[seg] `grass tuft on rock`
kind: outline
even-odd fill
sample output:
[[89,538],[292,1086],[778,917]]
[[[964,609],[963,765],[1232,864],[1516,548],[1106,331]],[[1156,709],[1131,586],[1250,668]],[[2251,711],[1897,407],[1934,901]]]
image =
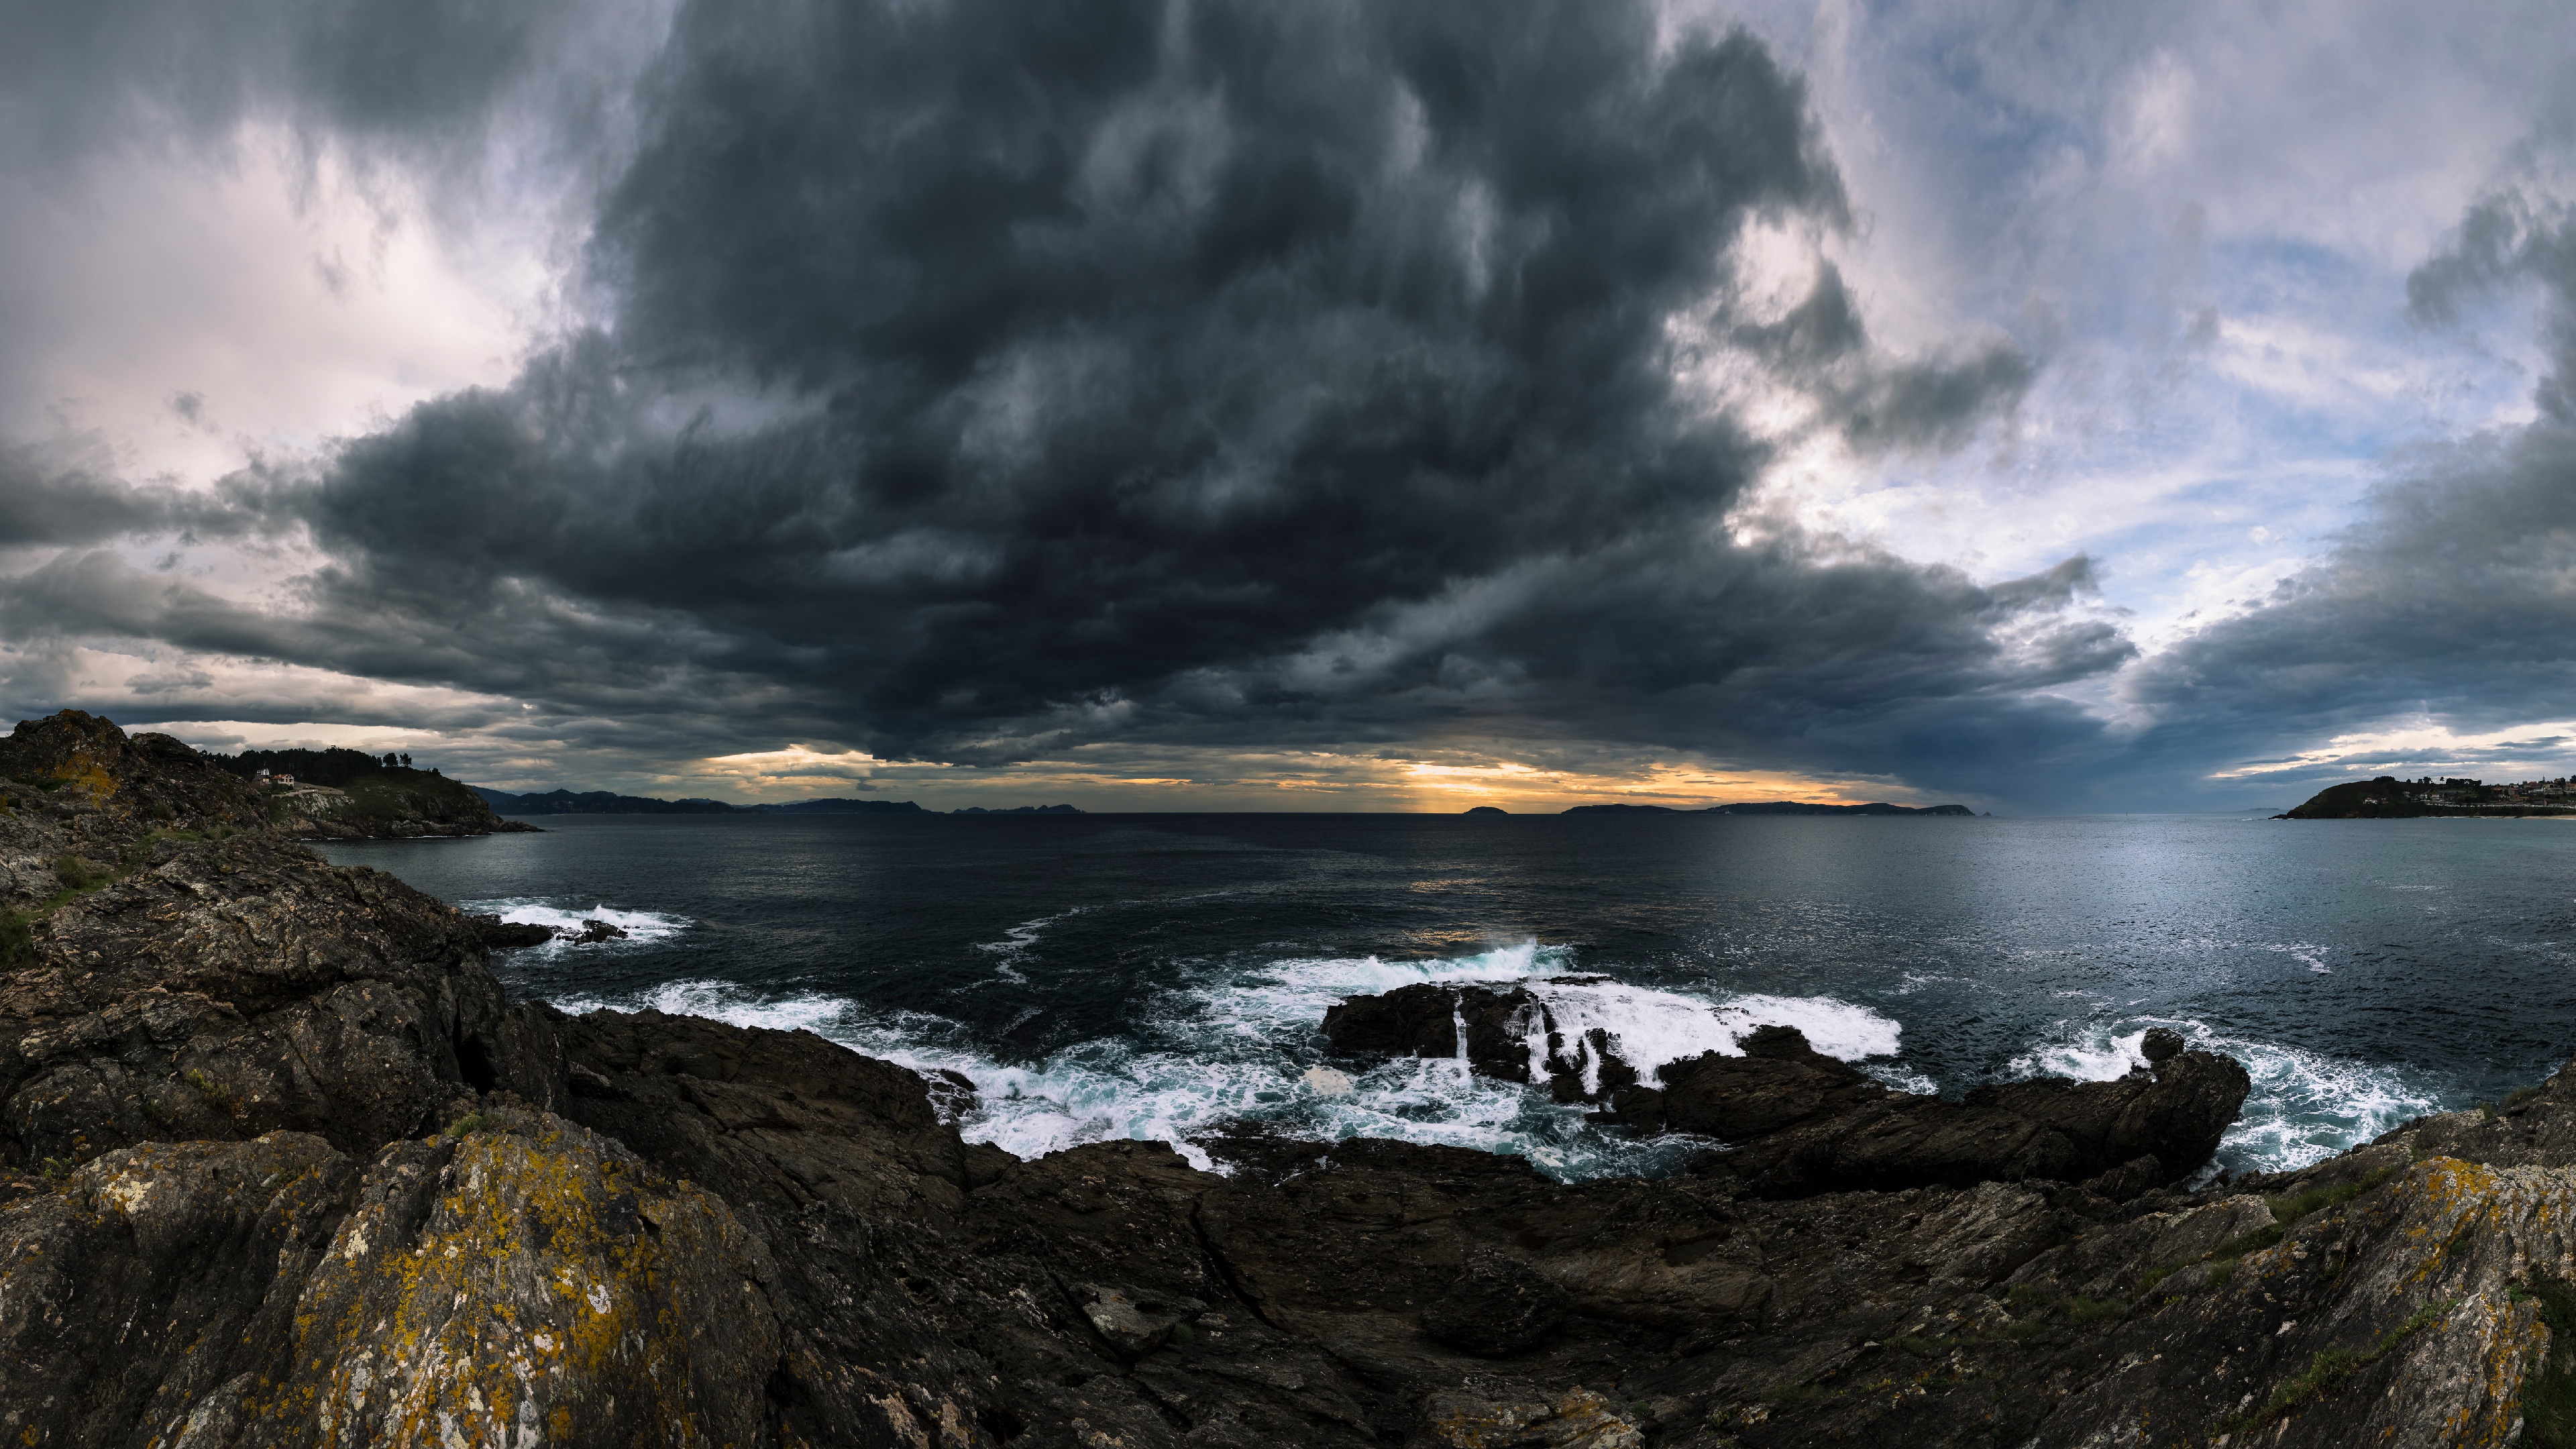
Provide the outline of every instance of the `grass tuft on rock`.
[[2395,1168],[2384,1168],[2347,1183],[2316,1188],[2266,1200],[2277,1224],[2285,1227],[2315,1212],[2338,1206],[2383,1184],[2394,1174]]
[[2260,1429],[2306,1405],[2328,1397],[2358,1372],[2390,1353],[2418,1332],[2445,1317],[2457,1307],[2457,1300],[2447,1300],[2428,1304],[2380,1338],[2370,1349],[2360,1352],[2336,1348],[2318,1351],[2305,1371],[2281,1385],[2262,1408],[2249,1415],[2232,1415],[2218,1424],[2218,1432],[2229,1435]]
[[2515,1302],[2537,1302],[2540,1317],[2549,1330],[2549,1344],[2521,1384],[2520,1407],[2526,1423],[2529,1442],[2545,1449],[2576,1449],[2576,1286],[2561,1278],[2543,1278],[2514,1286],[2509,1293]]

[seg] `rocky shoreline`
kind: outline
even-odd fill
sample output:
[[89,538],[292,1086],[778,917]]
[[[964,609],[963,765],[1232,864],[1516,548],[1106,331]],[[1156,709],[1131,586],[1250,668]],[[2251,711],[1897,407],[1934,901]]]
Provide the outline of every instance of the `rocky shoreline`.
[[[1100,1143],[1028,1162],[958,1136],[972,1084],[864,1058],[813,1037],[650,1013],[573,1016],[503,998],[476,923],[379,872],[331,867],[291,840],[254,794],[174,741],[59,715],[0,742],[0,1443],[56,1445],[495,1444],[1218,1446],[2105,1445],[2563,1443],[2575,1431],[2576,1091],[2561,1077],[2488,1110],[2425,1118],[2305,1171],[2186,1192],[2174,1184],[2243,1069],[2184,1051],[2105,1091],[2039,1084],[1945,1105],[1885,1091],[1778,1033],[1645,1087],[1599,1062],[1578,1090],[1639,1131],[1728,1127],[1735,1149],[1683,1178],[1556,1184],[1513,1158],[1380,1141],[1219,1140],[1220,1176],[1153,1142]],[[1417,1011],[1375,1047],[1354,1034],[1367,1006],[1341,1014],[1354,1050],[1427,1050],[1437,1036]]]

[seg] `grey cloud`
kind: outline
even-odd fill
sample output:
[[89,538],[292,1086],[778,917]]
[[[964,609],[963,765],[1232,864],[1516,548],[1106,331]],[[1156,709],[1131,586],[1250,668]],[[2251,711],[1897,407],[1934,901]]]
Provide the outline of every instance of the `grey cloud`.
[[125,483],[110,471],[104,458],[67,457],[63,449],[0,441],[0,547],[85,544],[162,526],[169,515],[168,499]]
[[554,87],[554,106],[597,105],[603,99],[582,82],[599,33],[613,27],[652,30],[655,9],[581,4],[530,6],[495,0],[429,0],[392,6],[322,0],[252,3],[245,0],[106,0],[74,5],[13,0],[0,7],[0,26],[12,39],[0,56],[0,151],[21,166],[57,167],[119,145],[161,147],[219,141],[245,119],[279,119],[307,128],[314,139],[390,143],[416,155],[481,136],[502,100],[541,76]]
[[[1842,225],[1848,208],[1795,80],[1743,34],[1665,36],[1647,5],[966,4],[689,6],[641,93],[643,140],[598,218],[589,263],[614,317],[536,358],[517,382],[425,403],[313,474],[235,479],[236,511],[307,526],[329,557],[299,610],[247,611],[96,555],[67,556],[13,586],[11,618],[515,697],[678,750],[749,736],[848,741],[894,757],[1003,761],[1102,739],[1181,745],[1403,740],[1428,734],[1615,739],[1880,766],[1895,747],[1965,776],[2092,740],[2098,727],[2039,691],[2115,668],[2131,651],[2116,630],[2071,608],[2090,562],[1995,587],[1823,539],[1736,540],[1725,523],[1768,458],[1759,443],[1676,388],[1667,323],[1716,308],[1720,335],[1741,327],[1726,257],[1748,218]],[[1944,447],[2020,395],[2031,365],[2008,345],[1912,363],[1878,356],[1835,277],[1799,318],[1742,335],[1864,447]],[[397,95],[381,124],[429,125]]]
[[1837,267],[1827,264],[1807,298],[1772,323],[1735,325],[1730,335],[1735,344],[1769,361],[1783,378],[1799,383],[1824,405],[1826,425],[1862,451],[1956,447],[1994,414],[2017,405],[2035,377],[2035,364],[2016,344],[1998,339],[1961,357],[1896,362],[1872,353],[1857,303]]
[[238,481],[211,489],[190,489],[164,482],[134,483],[121,475],[109,450],[95,439],[75,436],[36,443],[0,438],[0,549],[87,547],[126,538],[178,536],[184,546],[195,546],[203,538],[230,538],[275,527],[269,504]]
[[[2576,421],[2566,401],[2576,358],[2576,230],[2560,208],[2505,194],[2471,208],[2454,247],[2425,263],[2410,280],[2410,302],[2428,319],[2450,316],[2484,290],[2528,281],[2543,294],[2551,370],[2534,388],[2541,414],[2529,424],[2419,454],[2317,566],[2153,660],[2131,683],[2131,696],[2165,721],[2139,742],[2138,769],[2249,757],[2416,718],[2472,734],[2570,715],[2576,692],[2576,485]],[[2340,766],[2283,778],[2291,784],[2349,774]],[[2472,758],[2500,759],[2508,746],[2469,750]],[[2532,740],[2531,751],[2558,754],[2561,741]]]

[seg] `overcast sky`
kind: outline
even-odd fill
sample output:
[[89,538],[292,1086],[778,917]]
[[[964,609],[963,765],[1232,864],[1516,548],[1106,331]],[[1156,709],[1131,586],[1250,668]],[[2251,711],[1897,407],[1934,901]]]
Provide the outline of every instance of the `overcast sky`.
[[2283,807],[2329,781],[2379,774],[2565,775],[2576,752],[2575,29],[2554,5],[1326,3],[606,4],[0,3],[0,685],[7,719],[78,706],[212,748],[332,743],[406,752],[479,784],[772,800],[828,795],[1156,809],[1554,808],[1582,800],[1893,799],[2025,812]]

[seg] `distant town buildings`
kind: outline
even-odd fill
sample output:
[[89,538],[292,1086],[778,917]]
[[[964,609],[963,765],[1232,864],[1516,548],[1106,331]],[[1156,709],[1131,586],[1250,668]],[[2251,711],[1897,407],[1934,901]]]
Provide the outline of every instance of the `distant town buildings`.
[[2437,781],[2427,775],[2412,783],[2384,776],[2370,783],[2377,788],[2362,801],[2366,805],[2406,802],[2423,805],[2503,809],[2533,806],[2576,806],[2576,792],[2569,777],[2489,785],[2479,779],[2449,776]]

